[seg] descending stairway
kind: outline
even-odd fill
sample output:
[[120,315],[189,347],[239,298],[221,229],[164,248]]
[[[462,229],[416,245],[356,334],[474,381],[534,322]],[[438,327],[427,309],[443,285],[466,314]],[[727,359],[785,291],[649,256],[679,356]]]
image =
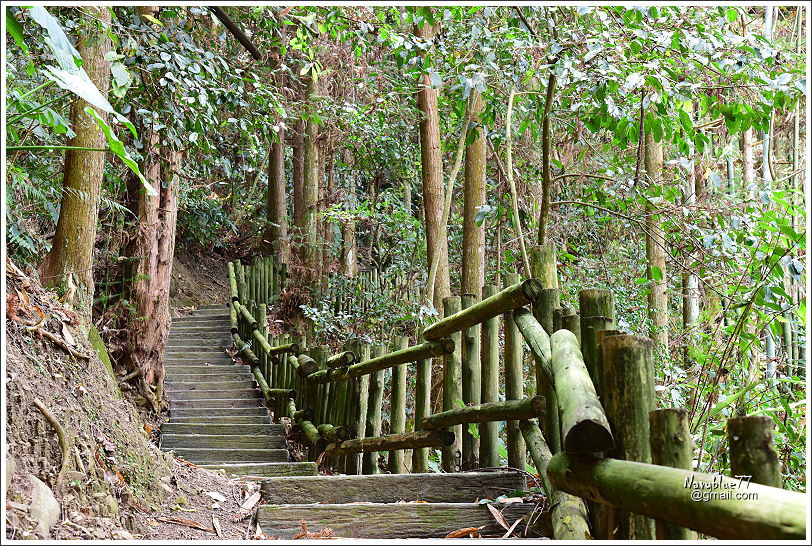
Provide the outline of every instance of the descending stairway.
[[166,393],[170,403],[170,420],[161,426],[162,438],[161,447],[190,462],[206,468],[223,469],[231,476],[306,476],[318,474],[314,462],[290,462],[281,425],[272,424],[263,399],[247,366],[235,365],[226,351],[231,345],[229,317],[225,305],[204,305],[188,316],[173,319],[165,353]]

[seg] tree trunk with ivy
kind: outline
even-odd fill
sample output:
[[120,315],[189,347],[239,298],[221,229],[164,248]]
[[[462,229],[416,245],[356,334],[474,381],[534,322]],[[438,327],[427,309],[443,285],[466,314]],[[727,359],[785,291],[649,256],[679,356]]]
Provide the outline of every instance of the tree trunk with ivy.
[[286,198],[285,163],[285,129],[281,127],[277,134],[277,140],[271,146],[268,169],[267,219],[270,224],[266,232],[266,238],[273,253],[282,263],[287,263],[287,250],[288,228]]
[[[648,298],[648,306],[651,323],[651,338],[654,342],[656,350],[667,352],[668,348],[668,305],[666,263],[666,244],[664,231],[660,223],[661,221],[652,204],[647,203],[645,224],[646,232],[647,277],[650,282]],[[650,187],[662,187],[663,153],[663,146],[655,141],[651,133],[645,133],[644,164],[646,176]]]
[[[59,216],[51,249],[39,267],[39,274],[44,285],[63,288],[65,300],[71,304],[81,316],[89,322],[91,318],[94,291],[93,270],[93,252],[96,236],[99,197],[104,174],[105,156],[103,152],[68,149],[65,153],[63,176],[63,190]],[[90,7],[82,21],[83,38],[77,45],[77,49],[83,60],[83,68],[103,96],[107,96],[110,83],[110,62],[103,57],[111,50],[111,42],[106,32],[111,22],[110,10],[103,7]],[[76,135],[66,144],[74,147],[107,148],[106,138],[97,124],[84,110],[91,105],[82,99],[77,99],[70,105],[70,124]],[[106,113],[99,111],[100,116],[106,120]]]
[[300,226],[304,208],[303,203],[304,171],[304,144],[305,122],[300,119],[295,123],[292,141],[292,170],[293,192],[293,222],[295,226]]

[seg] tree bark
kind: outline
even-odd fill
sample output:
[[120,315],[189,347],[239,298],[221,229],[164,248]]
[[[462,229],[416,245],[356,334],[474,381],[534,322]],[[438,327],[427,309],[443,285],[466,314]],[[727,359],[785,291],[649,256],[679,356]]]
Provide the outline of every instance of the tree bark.
[[484,109],[484,102],[478,90],[472,90],[472,99],[470,103],[470,114],[472,122],[477,126],[470,130],[473,140],[466,148],[463,218],[463,237],[461,293],[475,294],[479,299],[484,281],[484,259],[485,251],[484,228],[476,224],[476,215],[485,203],[486,187],[486,138],[480,117]]
[[[84,319],[91,320],[94,289],[93,272],[93,252],[96,235],[99,195],[104,174],[105,154],[100,152],[66,149],[63,173],[63,190],[59,217],[51,249],[39,267],[39,273],[44,285],[65,287],[69,302]],[[110,77],[110,62],[103,57],[111,50],[111,42],[104,31],[99,31],[96,22],[108,28],[112,20],[110,10],[101,6],[88,9],[93,18],[83,18],[81,25],[87,32],[78,44],[77,49],[83,60],[83,68],[104,97],[108,95]],[[96,122],[83,110],[91,104],[77,98],[71,105],[70,116],[71,126],[76,135],[68,141],[68,146],[95,148],[107,148],[106,139]],[[105,119],[105,112],[96,112]]]
[[285,129],[281,128],[277,134],[277,141],[273,143],[268,168],[267,220],[271,223],[266,236],[273,252],[280,262],[287,263],[287,251],[288,227],[286,197],[285,164]]
[[[314,121],[308,120],[305,124],[303,163],[303,178],[302,213],[299,226],[302,230],[303,242],[302,259],[309,268],[318,265],[314,263],[316,255],[315,250],[317,234],[318,201],[320,181],[319,176],[319,156],[318,145],[316,141],[318,128]],[[312,104],[317,93],[317,79],[312,76],[307,85],[307,100]]]
[[[668,348],[668,307],[665,236],[663,229],[652,205],[647,204],[647,213],[645,222],[646,232],[647,277],[650,281],[648,299],[649,316],[651,321],[651,338],[655,344],[656,351],[667,354]],[[663,149],[661,144],[655,142],[652,134],[645,134],[645,170],[650,186],[658,186],[662,184],[663,155]],[[659,269],[659,279],[655,273]]]
[[[427,294],[437,311],[442,315],[443,309],[442,300],[451,294],[448,260],[447,226],[442,224],[444,192],[443,184],[438,105],[439,90],[432,87],[430,76],[425,73],[421,75],[417,97],[417,104],[422,114],[420,125],[420,133],[423,198],[425,211],[428,263],[438,260],[433,294]],[[431,41],[439,30],[439,25],[434,26],[426,24],[421,27],[416,26],[414,30],[415,36]]]
[[293,215],[294,225],[298,227],[301,223],[304,207],[304,144],[305,122],[301,119],[296,122],[293,133],[292,154],[293,199]]

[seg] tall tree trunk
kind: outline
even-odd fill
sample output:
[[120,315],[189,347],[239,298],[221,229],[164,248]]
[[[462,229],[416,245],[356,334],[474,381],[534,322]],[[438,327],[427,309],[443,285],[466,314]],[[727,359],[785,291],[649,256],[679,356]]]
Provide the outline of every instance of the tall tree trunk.
[[293,188],[293,220],[296,227],[300,226],[304,208],[303,194],[304,182],[304,145],[305,123],[303,120],[298,120],[294,128],[292,148],[292,166]]
[[[357,270],[356,228],[355,221],[351,219],[346,219],[342,225],[342,270],[345,276],[350,277],[354,277]],[[356,194],[356,190],[358,182],[357,173],[347,177],[347,196],[346,200],[347,206],[353,209],[357,205]]]
[[[665,236],[659,218],[654,212],[654,207],[649,203],[645,222],[646,232],[647,277],[650,281],[648,299],[649,316],[651,321],[651,337],[655,344],[656,349],[666,355],[668,350],[668,309]],[[655,142],[651,133],[645,133],[645,144],[644,165],[650,187],[662,185],[663,153],[662,145]]]
[[[182,160],[182,152],[165,147],[159,148],[160,135],[149,128],[142,128],[142,136],[150,142],[146,153],[143,168],[146,178],[161,190],[157,196],[148,196],[136,178],[132,177],[128,189],[131,201],[130,208],[137,216],[137,229],[124,251],[127,259],[124,277],[124,294],[134,308],[127,325],[130,337],[121,360],[128,371],[142,370],[138,387],[141,395],[153,404],[153,408],[158,412],[162,398],[164,373],[163,360],[170,322],[169,301],[177,218],[177,182]],[[142,6],[136,8],[139,14],[157,16],[158,6]],[[154,397],[147,385],[155,386]]]
[[[682,274],[682,289],[683,305],[682,312],[684,333],[684,361],[688,362],[690,349],[697,338],[694,329],[698,323],[700,310],[699,305],[700,301],[699,294],[699,280],[697,274],[692,271],[685,270]],[[692,165],[686,179],[683,202],[688,207],[696,203],[696,185],[695,170]],[[693,253],[689,253],[683,256],[689,268],[696,257]]]
[[485,249],[484,228],[476,224],[476,215],[485,203],[486,138],[480,116],[484,109],[484,102],[478,90],[472,90],[472,100],[470,104],[472,121],[476,123],[476,127],[472,129],[473,140],[466,149],[463,219],[463,236],[461,292],[480,296],[484,280],[484,253]]
[[[417,104],[422,115],[420,125],[420,134],[423,199],[425,210],[427,248],[429,265],[437,259],[436,277],[433,294],[427,294],[441,317],[443,310],[442,300],[450,295],[450,280],[448,258],[447,226],[442,223],[444,195],[438,107],[438,89],[433,88],[428,73],[421,74],[417,96]],[[422,28],[415,26],[414,32],[416,36],[429,40],[433,39],[439,29],[439,25],[424,24]]]
[[751,195],[755,191],[754,180],[754,163],[753,140],[753,129],[749,128],[741,133],[740,140],[740,144],[742,159],[742,188],[745,193]]
[[267,219],[271,224],[265,235],[276,258],[283,263],[287,263],[287,251],[288,227],[286,197],[285,162],[285,131],[282,127],[277,134],[277,141],[273,143],[269,160],[268,173]]
[[[52,246],[39,268],[41,279],[46,286],[66,286],[69,301],[81,316],[89,321],[92,317],[92,307],[94,290],[93,271],[93,250],[96,236],[99,195],[104,174],[105,154],[100,152],[66,149],[63,174],[63,188],[60,211]],[[83,68],[104,97],[108,95],[110,77],[110,62],[103,57],[111,50],[111,42],[106,33],[111,21],[110,10],[105,7],[90,7],[82,20],[80,29],[86,32],[76,47],[83,60]],[[68,143],[70,147],[107,148],[106,139],[98,125],[84,110],[90,104],[81,99],[77,99],[71,104],[70,115],[71,126],[76,134]],[[104,112],[97,113],[106,118]]]
[[[308,267],[315,267],[316,251],[319,186],[320,188],[319,171],[319,155],[317,137],[318,127],[314,121],[310,120],[305,123],[303,166],[302,214],[299,226],[302,230],[303,240],[303,249],[302,256],[303,260]],[[312,76],[307,85],[307,101],[312,104],[317,91],[317,80]]]

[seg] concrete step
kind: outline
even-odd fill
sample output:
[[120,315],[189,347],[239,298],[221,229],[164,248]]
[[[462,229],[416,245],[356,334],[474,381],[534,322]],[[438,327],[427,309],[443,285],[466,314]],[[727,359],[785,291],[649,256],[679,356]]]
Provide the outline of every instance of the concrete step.
[[216,314],[209,314],[189,315],[172,319],[172,325],[182,324],[187,325],[187,324],[204,323],[208,322],[213,323],[230,323],[230,315],[227,313],[220,313]]
[[223,470],[228,477],[251,477],[263,479],[267,477],[290,476],[313,476],[317,474],[318,470],[315,462],[284,462],[282,463],[259,463],[225,464],[199,465],[204,468],[215,470]]
[[303,478],[275,478],[264,481],[262,485],[263,497],[267,502],[274,504],[305,504],[318,503],[339,504],[357,502],[394,503],[404,501],[416,501],[456,503],[475,502],[483,498],[495,498],[526,487],[524,475],[516,472],[465,472],[461,473],[392,474],[348,476],[318,476]]
[[225,425],[249,424],[254,425],[270,424],[270,416],[252,415],[227,415],[217,414],[219,415],[197,416],[183,416],[171,418],[171,423],[197,425],[197,426],[209,424],[214,425],[220,424]]
[[168,341],[189,340],[218,340],[226,339],[231,340],[231,333],[228,328],[207,328],[206,329],[186,328],[173,328],[168,335]]
[[205,310],[209,310],[213,309],[215,310],[220,309],[220,310],[228,308],[228,304],[224,302],[220,303],[200,304],[194,312],[199,312]]
[[211,435],[189,434],[168,434],[164,433],[161,438],[161,446],[164,450],[188,448],[236,449],[240,448],[251,449],[286,449],[285,438],[281,436],[261,435]]
[[[207,401],[217,399],[263,400],[263,396],[259,390],[254,388],[232,389],[221,389],[211,390],[179,389],[175,389],[167,393],[170,400],[174,403],[181,401]],[[226,408],[231,406],[222,406]]]
[[289,452],[285,449],[268,449],[236,448],[232,449],[222,448],[172,448],[175,455],[195,464],[253,463],[276,462],[289,462]]
[[169,422],[164,423],[160,426],[162,434],[193,434],[216,435],[279,435],[283,434],[283,425],[279,424],[269,424],[267,416],[264,423],[242,424],[226,424],[222,423],[218,424],[204,423],[187,423],[177,422],[173,420]]
[[168,345],[165,350],[166,357],[175,357],[182,356],[193,357],[197,356],[203,358],[211,356],[220,356],[225,354],[225,349],[231,348],[231,343],[226,342],[216,343],[203,343],[193,344],[196,340],[188,339],[185,345]]
[[200,336],[196,335],[180,335],[168,338],[164,349],[184,348],[188,347],[192,344],[196,346],[208,348],[210,350],[221,351],[231,347],[233,342],[230,336],[222,335],[217,335],[210,337]]
[[218,408],[235,408],[258,407],[262,407],[262,398],[228,398],[224,397],[215,399],[170,399],[170,407]]
[[[492,515],[487,506],[474,503],[408,503],[386,504],[304,504],[262,505],[258,508],[257,521],[262,530],[269,536],[288,540],[302,531],[301,520],[306,520],[308,533],[317,533],[325,528],[331,528],[336,538],[400,539],[413,538],[443,538],[451,532],[463,528],[481,528],[478,532],[484,536],[489,535],[498,538],[505,534],[505,530]],[[533,511],[536,503],[515,503],[498,507],[509,525]],[[524,529],[524,525],[519,524],[517,530],[520,534]]]
[[218,379],[212,380],[208,375],[204,378],[200,377],[192,377],[171,379],[167,378],[165,382],[167,392],[176,392],[218,390],[228,391],[234,389],[251,389],[256,388],[256,383],[247,375],[244,377],[227,376],[223,379]]
[[166,384],[172,387],[183,388],[189,385],[198,385],[201,389],[207,386],[211,388],[217,385],[241,385],[246,387],[255,385],[252,375],[244,372],[225,372],[221,374],[214,373],[200,374],[196,374],[193,369],[190,373],[177,374],[174,370],[167,375]]
[[171,414],[173,419],[185,417],[238,416],[255,416],[268,417],[268,410],[264,407],[258,407],[254,408],[172,408]]
[[237,368],[245,366],[236,363],[225,352],[214,355],[198,356],[179,356],[167,355],[164,360],[164,366],[216,366],[225,367],[225,366]]

